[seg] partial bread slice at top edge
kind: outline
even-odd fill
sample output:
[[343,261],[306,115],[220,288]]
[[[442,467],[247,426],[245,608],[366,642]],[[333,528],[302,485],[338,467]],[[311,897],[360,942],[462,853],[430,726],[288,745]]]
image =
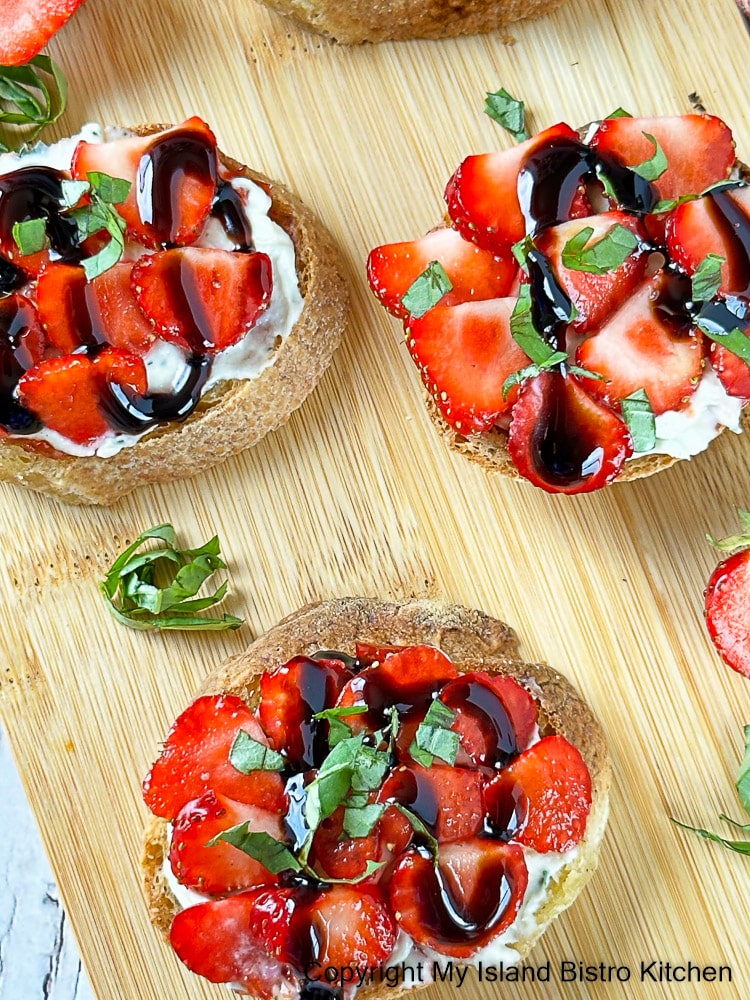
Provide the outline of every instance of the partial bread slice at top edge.
[[[210,673],[197,694],[232,693],[254,707],[259,701],[259,680],[262,673],[283,664],[296,654],[309,654],[322,649],[335,649],[353,654],[356,641],[396,645],[431,644],[439,647],[463,670],[482,670],[512,675],[532,693],[539,707],[539,723],[542,734],[560,733],[579,749],[590,771],[592,782],[592,804],[585,835],[571,863],[550,888],[549,897],[538,912],[536,928],[515,945],[523,959],[554,916],[570,905],[594,871],[608,815],[608,796],[611,778],[609,756],[602,730],[592,711],[570,682],[546,664],[529,664],[520,660],[516,637],[511,627],[478,611],[455,605],[444,605],[427,599],[396,603],[363,598],[344,598],[310,605],[294,613],[253,642],[244,653],[229,658]],[[168,849],[166,821],[153,817],[146,828],[142,861],[145,893],[152,922],[166,938],[178,907],[162,872]],[[371,997],[381,991],[392,997],[394,990],[377,983],[357,992]]]
[[[273,198],[269,215],[289,234],[295,247],[297,272],[304,305],[300,318],[276,354],[274,362],[255,379],[220,383],[185,421],[159,427],[132,446],[108,458],[74,456],[30,450],[7,439],[0,441],[0,479],[55,496],[68,503],[110,505],[140,485],[170,481],[195,475],[258,443],[266,434],[282,426],[318,384],[342,338],[349,295],[340,256],[332,238],[317,216],[288,188],[220,153],[221,163],[230,171],[255,182]],[[131,130],[143,136],[172,127],[165,124],[136,126]]]

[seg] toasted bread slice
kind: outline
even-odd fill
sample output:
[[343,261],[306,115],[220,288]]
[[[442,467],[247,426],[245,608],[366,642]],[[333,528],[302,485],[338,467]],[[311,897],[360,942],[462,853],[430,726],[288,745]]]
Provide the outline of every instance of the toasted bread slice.
[[[288,188],[220,153],[220,161],[229,172],[250,180],[262,187],[273,201],[268,215],[288,233],[295,248],[297,277],[304,303],[301,315],[288,336],[278,348],[273,363],[252,379],[220,382],[206,393],[196,409],[183,423],[173,422],[157,427],[140,440],[109,457],[67,455],[46,446],[34,447],[18,438],[0,439],[0,478],[75,504],[111,504],[138,486],[193,476],[258,443],[265,435],[283,425],[319,382],[340,342],[345,323],[348,294],[338,250],[323,223]],[[132,128],[139,135],[152,134],[171,127],[160,123]]]
[[380,0],[374,4],[358,0],[346,5],[334,2],[305,2],[301,0],[264,0],[267,6],[294,19],[306,27],[345,44],[416,38],[441,38],[483,33],[505,28],[515,22],[538,17],[555,10],[564,0],[473,0],[461,5],[433,0]]
[[[259,677],[298,654],[309,655],[321,649],[334,649],[353,655],[356,641],[382,645],[435,645],[444,651],[462,672],[478,670],[513,676],[530,692],[537,703],[540,735],[561,734],[578,748],[588,767],[592,784],[592,803],[584,837],[549,888],[547,898],[536,912],[535,925],[512,944],[523,959],[551,920],[571,903],[594,872],[607,819],[610,766],[604,735],[592,711],[571,684],[548,665],[524,663],[519,657],[516,635],[507,625],[478,611],[428,600],[392,603],[372,599],[347,598],[307,606],[279,623],[242,653],[227,660],[208,675],[198,694],[234,694],[253,707],[259,703]],[[169,849],[167,821],[152,817],[145,834],[142,864],[145,894],[151,920],[166,938],[180,906],[167,882],[164,868]],[[394,989],[377,982],[361,988],[362,995],[393,994]]]

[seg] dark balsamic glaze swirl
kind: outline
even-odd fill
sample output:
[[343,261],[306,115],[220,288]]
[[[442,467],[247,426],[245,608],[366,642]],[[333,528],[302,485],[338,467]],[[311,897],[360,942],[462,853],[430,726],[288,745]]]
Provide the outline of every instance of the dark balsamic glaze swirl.
[[100,407],[113,430],[125,433],[139,433],[164,423],[184,421],[194,410],[200,400],[201,392],[211,370],[212,359],[204,355],[192,355],[187,358],[182,379],[171,393],[160,393],[138,394],[128,387],[112,382],[100,402]]
[[251,225],[245,213],[242,201],[236,189],[227,181],[221,180],[218,185],[216,194],[210,210],[211,216],[220,222],[228,239],[232,242],[234,250],[240,252],[251,252],[255,250]]

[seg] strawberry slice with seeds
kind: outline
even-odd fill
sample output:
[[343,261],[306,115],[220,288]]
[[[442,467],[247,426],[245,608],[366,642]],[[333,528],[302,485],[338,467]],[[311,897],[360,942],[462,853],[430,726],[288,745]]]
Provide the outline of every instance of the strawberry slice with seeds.
[[362,879],[369,861],[381,865],[369,879],[376,881],[382,877],[385,864],[406,848],[413,834],[413,829],[407,818],[393,806],[385,809],[369,834],[365,836],[351,837],[344,831],[345,807],[341,805],[319,825],[314,834],[309,855],[309,864],[325,879]]
[[588,769],[579,751],[561,735],[554,735],[543,738],[521,754],[485,787],[485,806],[491,822],[499,833],[543,853],[568,851],[582,840],[591,806],[591,781]]
[[[274,957],[267,949],[267,935],[258,926],[266,915],[269,889],[257,889],[236,894],[224,899],[212,900],[181,910],[175,917],[170,930],[170,943],[181,960],[190,970],[214,983],[238,983],[243,985],[251,995],[267,1000],[275,998],[291,998],[299,995],[299,978],[292,970],[288,962]],[[275,919],[283,918],[287,911],[280,905],[273,909]]]
[[420,945],[457,958],[468,958],[513,923],[521,904],[528,884],[528,874],[522,848],[518,845],[480,838],[471,838],[441,846],[437,867],[428,853],[412,849],[403,855],[390,881],[391,905],[399,925]]
[[49,261],[40,271],[37,286],[37,308],[40,320],[50,343],[63,353],[71,353],[81,346],[106,342],[113,346],[142,356],[155,341],[155,333],[136,301],[131,288],[132,263],[120,261],[89,283],[81,266]]
[[444,684],[457,675],[456,667],[445,653],[436,647],[427,645],[414,645],[389,655],[359,674],[367,680],[366,701],[371,704],[369,689],[386,693],[391,704],[402,702],[414,704],[424,699],[428,699]]
[[199,798],[186,803],[175,818],[169,855],[172,870],[179,882],[187,887],[209,895],[222,895],[263,884],[275,884],[279,878],[267,870],[262,863],[228,842],[208,843],[215,837],[232,827],[248,822],[248,831],[267,833],[277,841],[284,842],[285,834],[282,819],[279,813],[261,809],[256,806],[236,802],[209,789]]
[[18,66],[26,63],[36,56],[52,37],[68,20],[84,0],[4,0],[0,17],[0,65],[9,66]]
[[340,970],[337,979],[324,980],[332,985],[341,983],[341,976],[351,969],[376,967],[390,956],[395,944],[397,927],[382,893],[374,886],[335,884],[319,893],[308,911],[300,910],[294,922],[295,928],[300,937],[310,942],[310,961],[308,971],[329,969]]
[[714,543],[720,551],[726,553],[719,562],[710,576],[704,596],[704,603],[707,627],[712,640],[723,661],[734,670],[746,676],[750,677],[750,590],[750,515],[741,510],[743,529],[740,534]]
[[207,124],[196,116],[183,123],[153,135],[125,137],[104,143],[79,142],[72,157],[71,172],[74,179],[87,180],[90,173],[99,172],[129,181],[131,186],[125,201],[116,208],[125,221],[131,237],[146,246],[154,248],[192,243],[197,238],[208,215],[215,195],[218,167],[216,138]]
[[721,344],[711,341],[708,347],[707,357],[714,371],[728,394],[745,399],[750,399],[750,366],[744,360]]
[[[535,240],[538,249],[547,257],[564,292],[574,305],[577,313],[571,327],[580,333],[596,328],[631,295],[645,274],[648,260],[645,244],[646,234],[637,217],[623,212],[614,211],[569,221],[546,229]],[[598,274],[582,268],[597,266],[591,259],[586,260],[586,249],[595,246],[609,249],[601,251],[612,261],[623,261]],[[580,254],[573,253],[572,249],[584,230],[593,230]],[[630,240],[624,237],[623,228],[627,230],[636,245],[628,251]]]
[[747,248],[743,247],[741,240],[750,210],[750,187],[743,185],[718,189],[703,197],[680,204],[668,218],[666,226],[667,249],[672,259],[690,275],[694,275],[709,254],[721,258],[719,293],[750,296],[750,277],[747,264]]
[[589,144],[601,153],[613,156],[623,165],[631,168],[639,166],[653,157],[656,146],[647,136],[654,136],[666,158],[666,169],[652,183],[660,200],[677,198],[690,194],[699,194],[711,185],[727,178],[735,160],[735,150],[731,130],[719,119],[710,115],[691,115],[638,118],[621,117],[601,121]]
[[131,281],[137,302],[161,337],[199,354],[216,353],[236,343],[246,335],[270,304],[273,284],[271,259],[264,253],[245,253],[198,247],[182,247],[142,256],[133,268]]
[[501,417],[509,413],[515,397],[515,391],[503,397],[503,386],[509,376],[529,364],[529,359],[511,336],[510,319],[517,300],[509,297],[479,302],[462,303],[456,306],[436,306],[419,319],[410,320],[406,333],[407,346],[419,370],[424,384],[445,420],[456,430],[465,435],[490,430]]
[[250,709],[240,698],[232,695],[207,695],[198,698],[178,717],[168,735],[161,753],[143,782],[143,793],[146,804],[156,815],[172,820],[187,802],[196,799],[210,789],[238,801],[279,814],[286,810],[287,803],[282,780],[277,772],[255,771],[245,775],[230,763],[230,752],[239,731],[243,730],[257,742],[268,745],[268,738]]
[[441,765],[437,757],[432,767],[426,767],[416,764],[394,767],[378,794],[379,801],[398,803],[415,813],[440,843],[473,837],[481,831],[484,818],[482,795],[483,776],[479,770]]
[[138,394],[146,392],[146,371],[142,359],[130,353],[113,348],[107,348],[92,356],[74,355],[48,359],[28,370],[19,380],[18,391],[20,402],[36,415],[48,428],[81,445],[91,445],[110,428],[106,413],[111,385],[128,387]]
[[259,717],[272,746],[279,751],[283,751],[290,763],[299,770],[318,766],[326,755],[328,726],[324,720],[315,719],[316,714],[335,705],[340,691],[352,676],[351,672],[338,660],[297,656],[275,670],[264,673],[260,683],[261,697],[259,707]]
[[675,315],[664,300],[665,285],[669,284],[661,272],[652,279],[647,279],[641,286],[600,329],[581,344],[577,352],[577,363],[589,371],[598,373],[607,380],[587,379],[587,390],[592,394],[611,403],[616,403],[637,390],[645,389],[655,415],[678,408],[695,392],[703,367],[703,338],[686,313]]
[[575,377],[548,370],[527,380],[521,387],[512,415],[508,440],[508,451],[519,473],[534,484],[549,492],[576,493],[592,491],[610,483],[618,476],[626,460],[632,453],[632,440],[626,423],[609,408],[594,398]]
[[465,239],[495,253],[507,254],[513,244],[522,239],[527,230],[518,196],[519,174],[526,160],[535,150],[554,140],[577,140],[577,134],[566,124],[560,123],[509,149],[469,156],[460,165],[449,181],[445,193],[449,216],[457,229]]
[[442,227],[430,232],[420,239],[381,246],[370,252],[367,265],[368,280],[372,289],[385,307],[394,315],[405,318],[410,314],[402,302],[402,298],[417,278],[436,260],[441,264],[453,287],[439,302],[446,307],[465,301],[499,298],[508,295],[518,266],[510,253],[498,256],[467,241],[454,228]]

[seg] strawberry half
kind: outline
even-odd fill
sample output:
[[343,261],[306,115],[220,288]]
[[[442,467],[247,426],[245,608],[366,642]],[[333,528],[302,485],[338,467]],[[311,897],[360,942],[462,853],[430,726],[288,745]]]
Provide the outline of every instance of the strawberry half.
[[303,769],[318,766],[326,752],[328,724],[314,718],[316,714],[335,705],[340,691],[352,675],[340,661],[297,656],[276,670],[264,673],[260,683],[261,698],[259,706],[259,717],[272,746],[279,751],[283,751],[292,766]]
[[515,393],[503,398],[503,387],[507,377],[529,364],[529,359],[511,336],[510,320],[516,301],[513,297],[478,302],[463,303],[456,306],[435,306],[419,319],[410,319],[406,332],[407,346],[419,370],[424,384],[445,420],[456,430],[466,435],[490,430],[501,417],[510,412]]
[[587,370],[603,376],[605,380],[589,379],[586,384],[587,391],[592,395],[615,404],[638,389],[645,389],[655,415],[679,408],[696,390],[703,368],[703,338],[686,313],[676,315],[663,300],[664,287],[670,284],[661,271],[652,279],[647,279],[598,331],[583,342],[577,350],[576,362]]
[[607,119],[601,122],[590,141],[591,147],[602,153],[613,156],[623,165],[632,168],[642,164],[654,155],[655,148],[648,135],[653,136],[663,150],[667,164],[663,173],[652,182],[659,199],[674,199],[687,194],[699,194],[711,185],[727,178],[735,160],[735,149],[731,131],[720,119],[710,115],[692,115],[638,118],[623,117]]
[[548,371],[529,379],[522,384],[512,415],[508,440],[508,451],[519,472],[532,483],[549,492],[576,493],[593,491],[610,483],[616,478],[632,451],[632,441],[627,425],[610,409],[595,399],[574,376]]
[[[535,240],[536,246],[547,257],[564,292],[574,305],[577,314],[571,327],[580,333],[596,328],[631,295],[645,274],[648,260],[645,230],[635,215],[613,211],[569,221],[546,229]],[[562,263],[565,249],[585,228],[593,231],[586,244],[590,246],[605,241],[616,231],[615,227],[625,227],[639,242],[619,266],[600,274],[574,269]]]
[[65,353],[71,353],[80,347],[104,342],[139,355],[144,354],[155,341],[155,333],[136,301],[131,288],[132,263],[120,261],[90,282],[86,278],[83,268],[77,265],[49,261],[40,271],[37,286],[37,308],[40,320],[50,344]]
[[281,814],[235,801],[210,790],[182,807],[174,821],[169,857],[172,870],[179,882],[187,887],[209,895],[224,895],[261,884],[274,884],[279,878],[272,874],[257,860],[228,842],[221,841],[209,846],[211,839],[232,827],[246,823],[251,832],[265,832],[281,843],[286,839]]
[[469,156],[460,165],[449,181],[445,193],[448,213],[454,225],[465,239],[494,253],[507,254],[513,244],[522,239],[526,232],[526,225],[519,200],[518,189],[519,174],[525,160],[538,148],[552,141],[565,140],[577,141],[577,134],[566,124],[560,123],[509,149]]
[[748,272],[747,253],[740,242],[750,211],[750,187],[743,185],[718,189],[702,197],[679,205],[667,220],[666,231],[667,248],[671,258],[692,277],[709,253],[722,258],[720,292],[726,295],[733,294],[750,298],[750,276]]
[[723,557],[710,576],[704,596],[706,621],[709,633],[718,652],[726,664],[746,677],[750,677],[750,600],[750,518],[743,511],[743,533],[718,543],[717,547],[724,551],[730,550],[730,554]]
[[520,907],[528,882],[528,874],[521,846],[485,839],[474,838],[441,845],[437,867],[429,855],[417,850],[406,851],[399,863],[390,882],[391,904],[400,926],[420,945],[457,958],[468,958],[513,922]]
[[255,771],[248,775],[240,772],[229,762],[230,750],[241,728],[258,742],[268,745],[268,739],[248,706],[238,697],[231,695],[206,695],[198,698],[178,717],[168,735],[161,753],[143,782],[143,793],[146,804],[155,814],[169,820],[173,819],[187,802],[196,799],[210,789],[233,799],[276,813],[284,812],[287,805],[282,779],[277,772]]
[[27,371],[18,382],[18,399],[42,421],[44,425],[80,445],[91,445],[111,427],[106,414],[112,384],[130,388],[133,392],[143,394],[146,390],[146,371],[142,359],[128,352],[109,347],[92,356],[84,355],[69,355],[45,360]]
[[144,256],[133,267],[131,281],[137,302],[160,336],[198,354],[213,354],[235,344],[253,327],[270,303],[273,284],[271,260],[265,253],[240,253],[224,250],[185,246]]
[[591,781],[588,769],[579,751],[562,736],[554,735],[544,738],[522,753],[485,787],[485,805],[489,818],[498,833],[543,853],[567,851],[580,842],[584,835],[591,804]]
[[302,909],[294,925],[297,933],[310,943],[310,960],[305,969],[310,973],[329,968],[340,970],[339,978],[325,981],[331,984],[340,983],[340,978],[348,969],[371,968],[388,959],[395,945],[397,928],[385,899],[375,886],[334,884],[321,892],[307,912]]
[[[240,983],[254,996],[267,1000],[277,997],[293,997],[299,994],[299,979],[286,962],[273,957],[266,949],[266,935],[258,930],[257,924],[267,915],[268,890],[261,888],[240,893],[224,899],[212,900],[178,911],[170,928],[170,943],[181,960],[190,970],[214,983]],[[282,906],[273,908],[277,920],[286,913]]]
[[[100,172],[129,181],[131,185],[127,199],[116,208],[127,224],[129,235],[145,246],[156,248],[192,243],[198,236],[209,213],[216,191],[218,165],[216,138],[207,124],[196,116],[183,123],[154,135],[124,137],[110,142],[98,143],[80,142],[73,155],[70,172],[75,179],[86,180],[91,172]],[[179,198],[173,198],[173,190],[179,190]]]
[[499,298],[508,295],[517,269],[517,264],[510,253],[498,256],[469,242],[454,229],[441,226],[417,240],[385,245],[371,250],[367,265],[367,273],[370,286],[385,307],[394,315],[405,318],[410,314],[401,302],[403,297],[413,283],[427,268],[431,262],[438,261],[444,269],[453,287],[440,301],[445,306],[467,301]]
[[17,66],[28,62],[39,53],[56,32],[60,29],[82,4],[83,0],[3,0],[0,16],[0,65],[9,66]]

